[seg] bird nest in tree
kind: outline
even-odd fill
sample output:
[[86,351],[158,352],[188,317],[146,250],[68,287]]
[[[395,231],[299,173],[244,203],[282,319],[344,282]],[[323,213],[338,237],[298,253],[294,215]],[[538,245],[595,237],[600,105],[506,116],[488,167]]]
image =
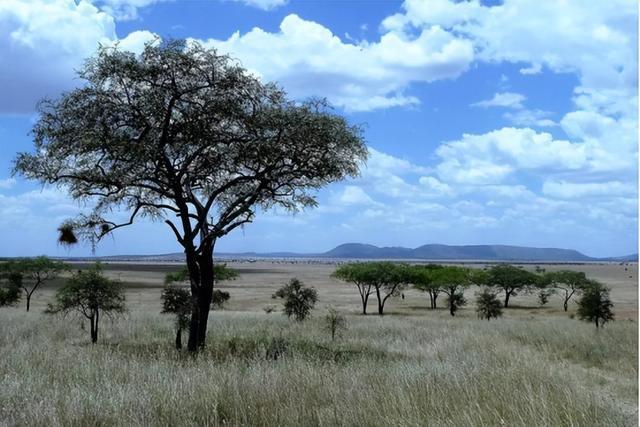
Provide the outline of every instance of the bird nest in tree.
[[79,242],[74,232],[72,225],[68,224],[64,224],[58,228],[59,234],[58,240],[60,244],[68,246],[74,245]]

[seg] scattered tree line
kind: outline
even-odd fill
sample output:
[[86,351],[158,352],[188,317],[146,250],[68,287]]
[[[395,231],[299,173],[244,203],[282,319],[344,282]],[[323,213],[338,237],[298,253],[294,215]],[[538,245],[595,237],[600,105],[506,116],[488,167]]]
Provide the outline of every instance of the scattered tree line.
[[[383,261],[377,262],[346,263],[339,266],[331,276],[355,285],[359,293],[362,306],[362,314],[366,315],[370,295],[375,295],[378,303],[378,314],[383,315],[385,304],[390,297],[399,295],[403,290],[410,286],[426,293],[429,298],[428,308],[436,310],[438,298],[442,294],[446,295],[446,306],[451,316],[468,303],[463,295],[465,290],[473,285],[481,287],[476,299],[476,309],[480,318],[488,320],[502,316],[503,308],[508,308],[511,300],[520,294],[538,292],[540,303],[545,305],[551,295],[559,293],[563,300],[563,310],[567,311],[570,300],[577,295],[582,296],[578,301],[578,318],[595,323],[597,327],[613,319],[612,309],[613,305],[609,297],[609,289],[601,283],[587,278],[583,272],[564,270],[549,272],[539,269],[534,272],[510,264],[500,264],[482,269],[437,264],[419,265]],[[498,301],[498,294],[503,294],[503,302]]]

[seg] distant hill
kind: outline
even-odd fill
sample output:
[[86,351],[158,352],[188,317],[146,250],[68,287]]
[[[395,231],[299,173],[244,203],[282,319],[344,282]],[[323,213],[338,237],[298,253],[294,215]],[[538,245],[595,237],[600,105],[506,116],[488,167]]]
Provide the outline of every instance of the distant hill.
[[594,261],[599,259],[587,256],[575,250],[554,248],[540,248],[500,245],[475,245],[455,246],[436,244],[427,244],[414,249],[399,247],[377,247],[372,245],[349,243],[337,247],[320,255],[324,257],[347,258],[401,259],[455,260],[495,260],[508,261],[512,260],[523,261]]
[[[599,261],[608,262],[638,262],[638,254],[618,257],[596,258],[588,256],[576,250],[555,248],[541,248],[501,245],[464,245],[460,246],[436,244],[427,244],[414,249],[401,247],[378,247],[370,244],[352,243],[345,243],[323,253],[303,253],[283,252],[261,253],[254,252],[234,253],[217,253],[216,258],[302,258],[325,259],[394,259],[437,260],[484,261],[579,262]],[[105,261],[113,261],[184,262],[184,253],[174,253],[159,255],[129,255],[98,257]],[[91,257],[75,259],[96,259]]]

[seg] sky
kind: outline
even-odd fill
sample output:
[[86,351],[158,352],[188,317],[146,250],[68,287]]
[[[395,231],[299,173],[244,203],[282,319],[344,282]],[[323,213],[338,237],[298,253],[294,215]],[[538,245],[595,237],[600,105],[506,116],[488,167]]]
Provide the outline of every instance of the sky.
[[[253,223],[222,238],[215,247],[221,252],[272,251],[323,252],[345,242],[411,247],[427,244],[500,244],[577,249],[590,256],[615,256],[638,252],[638,6],[635,0],[611,0],[606,2],[517,0],[491,1],[395,0],[1,0],[0,13],[0,256],[82,256],[92,253],[89,245],[67,249],[55,243],[59,223],[91,208],[72,201],[63,188],[45,187],[10,173],[16,153],[34,149],[29,131],[37,119],[37,101],[83,85],[74,73],[101,43],[136,52],[155,37],[191,39],[230,55],[264,81],[278,82],[294,100],[323,96],[351,123],[363,125],[370,156],[359,177],[326,187],[317,193],[319,207],[292,215],[281,211],[260,212]],[[162,223],[143,222],[117,231],[98,246],[95,255],[168,253],[181,251],[170,230]]]

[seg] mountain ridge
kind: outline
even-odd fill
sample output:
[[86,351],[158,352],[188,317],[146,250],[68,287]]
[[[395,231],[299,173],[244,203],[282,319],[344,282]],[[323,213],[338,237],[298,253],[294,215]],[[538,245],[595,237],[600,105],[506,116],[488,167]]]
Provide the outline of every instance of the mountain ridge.
[[[638,254],[613,257],[590,257],[576,250],[570,249],[548,247],[544,248],[509,245],[459,245],[427,244],[414,248],[409,248],[398,246],[379,247],[371,244],[355,243],[344,243],[328,251],[319,253],[273,252],[265,253],[253,252],[231,253],[220,252],[216,254],[217,258],[239,257],[244,258],[306,258],[329,259],[368,259],[458,261],[506,261],[595,262],[599,261],[618,262],[638,262]],[[153,255],[128,255],[93,257],[78,257],[74,259],[131,260],[160,261],[177,261],[184,260],[184,253],[172,253]]]

